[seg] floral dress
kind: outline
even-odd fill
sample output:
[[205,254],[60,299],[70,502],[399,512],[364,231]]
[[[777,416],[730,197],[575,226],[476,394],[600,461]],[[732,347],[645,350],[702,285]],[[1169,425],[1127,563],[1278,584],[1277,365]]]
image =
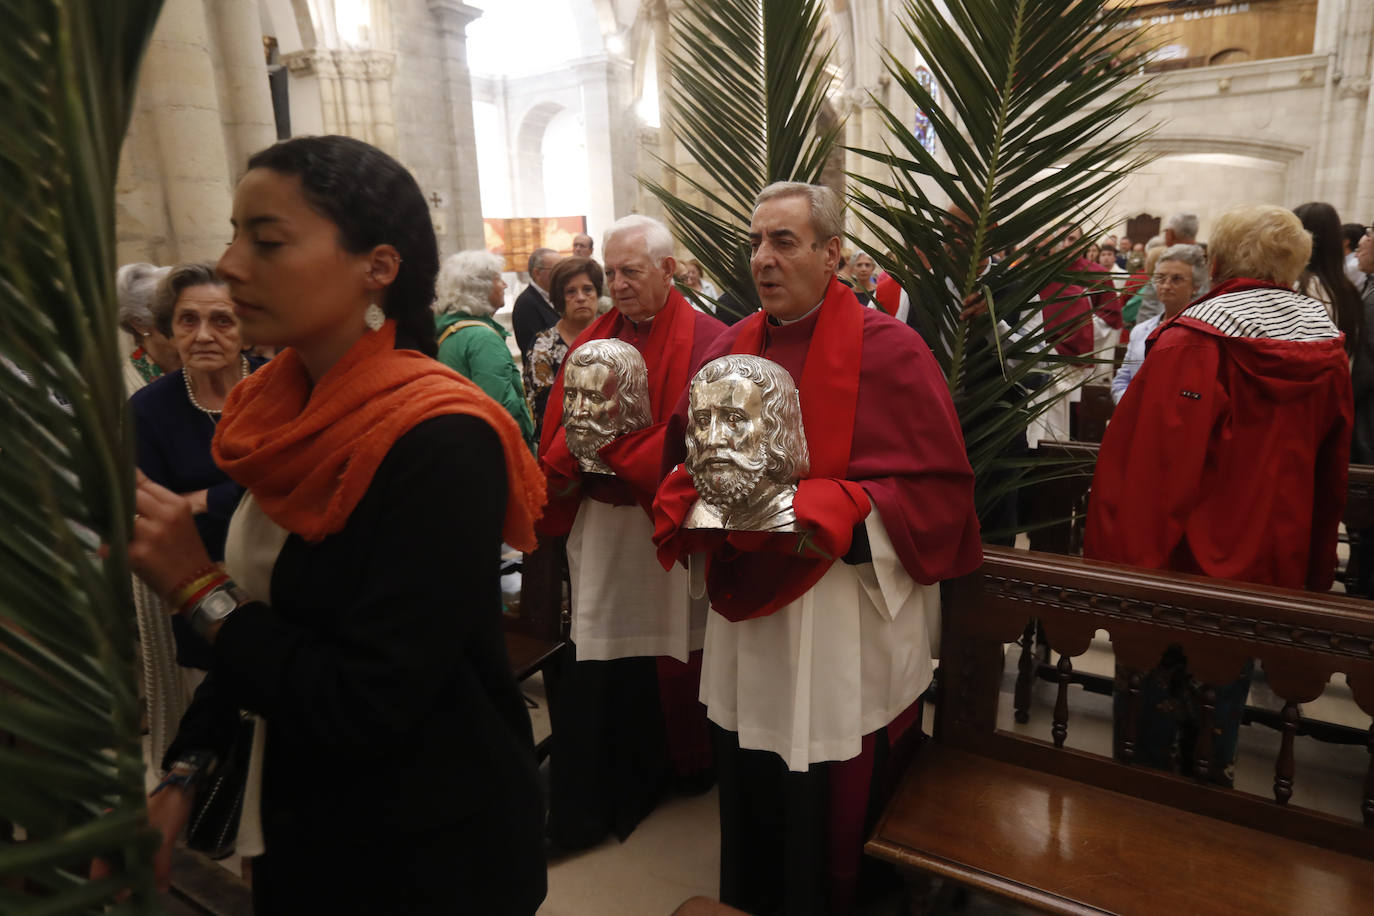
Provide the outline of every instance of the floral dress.
[[537,334],[525,359],[524,374],[524,386],[535,422],[536,436],[542,427],[543,418],[550,391],[569,348],[555,324]]

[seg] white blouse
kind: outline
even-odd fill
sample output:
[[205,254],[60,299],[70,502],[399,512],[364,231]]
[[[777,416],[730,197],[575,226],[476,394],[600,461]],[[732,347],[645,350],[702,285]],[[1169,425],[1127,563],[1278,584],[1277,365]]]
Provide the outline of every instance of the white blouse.
[[[236,584],[252,598],[270,604],[272,571],[289,532],[272,521],[260,508],[250,493],[245,493],[230,521],[225,548],[225,568]],[[259,717],[255,724],[244,798],[234,853],[246,858],[260,855],[266,852],[261,817],[261,794],[266,735],[265,722]]]

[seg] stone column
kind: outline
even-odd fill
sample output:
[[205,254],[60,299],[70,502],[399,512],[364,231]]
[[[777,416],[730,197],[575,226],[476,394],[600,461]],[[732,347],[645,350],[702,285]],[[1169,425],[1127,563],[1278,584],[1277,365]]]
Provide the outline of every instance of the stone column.
[[306,80],[314,77],[318,83],[322,128],[325,133],[346,135],[372,144],[393,156],[397,154],[395,116],[393,111],[391,80],[394,70],[394,54],[378,50],[314,48],[290,53],[282,57],[293,79]]
[[[645,0],[645,11],[649,15],[655,43],[658,86],[660,125],[658,131],[658,154],[663,161],[681,168],[686,164],[680,161],[680,153],[675,133],[673,113],[669,90],[672,78],[672,70],[669,51],[671,47],[670,0]],[[676,174],[665,168],[662,175],[662,186],[671,194],[678,195],[685,189],[680,189]]]
[[165,251],[168,262],[218,258],[230,235],[231,183],[227,168],[229,160],[222,124],[205,10],[200,0],[172,0],[163,8],[146,55],[138,92],[145,97],[161,165],[169,233]]
[[1339,208],[1345,222],[1366,222],[1374,218],[1374,88],[1370,88],[1374,81],[1374,0],[1350,0],[1352,32],[1358,28],[1359,34],[1350,50],[1350,58],[1343,63],[1347,70],[1358,69],[1360,88],[1364,94],[1362,110],[1363,118],[1358,147],[1348,159],[1349,177],[1352,189],[1346,203]]
[[276,141],[276,132],[257,0],[216,0],[208,9],[213,17],[210,24],[220,52],[221,70],[221,98],[226,102],[221,113],[229,159],[229,174],[234,180],[244,171],[247,159],[254,153]]
[[633,117],[630,84],[632,66],[629,61],[616,57],[598,57],[577,64],[574,69],[583,91],[589,186],[593,191],[587,215],[589,233],[597,237],[618,217],[634,212],[637,186],[636,169],[635,131],[623,129],[628,119]]
[[[852,39],[852,71],[845,91],[833,100],[838,114],[846,123],[844,143],[858,149],[883,150],[885,131],[875,98],[900,109],[910,107],[905,99],[893,100],[889,89],[890,81],[883,61],[882,46],[889,29],[891,14],[884,3],[860,2],[854,4],[849,22]],[[874,178],[887,178],[886,167],[868,158],[852,153],[846,153],[846,171]],[[871,241],[871,233],[846,210],[848,229],[867,241]],[[910,47],[900,42],[898,47]]]
[[1365,121],[1370,91],[1371,65],[1371,44],[1374,39],[1374,0],[1346,0],[1324,17],[1319,6],[1319,22],[1323,24],[1332,16],[1338,16],[1336,31],[1333,35],[1332,64],[1328,72],[1329,111],[1324,109],[1318,148],[1321,153],[1315,165],[1314,199],[1330,202],[1342,214],[1353,213],[1359,197],[1369,190],[1358,188],[1361,169],[1360,157],[1366,138]]
[[427,0],[428,7],[440,30],[445,85],[450,115],[453,187],[454,197],[450,205],[453,209],[455,241],[459,249],[485,249],[473,111],[471,74],[468,67],[465,28],[483,12],[459,0]]

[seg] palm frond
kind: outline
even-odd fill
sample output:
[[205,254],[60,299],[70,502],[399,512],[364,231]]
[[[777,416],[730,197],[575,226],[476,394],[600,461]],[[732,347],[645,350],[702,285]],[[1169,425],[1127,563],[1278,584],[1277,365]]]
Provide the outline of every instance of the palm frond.
[[[132,512],[131,473],[113,286],[115,177],[119,151],[130,114],[138,65],[162,0],[103,0],[99,3],[10,0],[0,13],[0,94],[8,121],[0,137],[0,192],[5,202],[0,237],[0,583],[0,728],[9,737],[0,753],[0,819],[25,831],[26,842],[0,841],[0,886],[24,885],[38,900],[6,891],[0,909],[68,913],[102,912],[122,890],[132,892],[113,912],[155,912],[150,862],[157,840],[146,825],[142,758],[133,656],[135,638],[125,549]],[[112,864],[112,876],[95,882],[84,878],[93,855]]]
[[[981,517],[1012,490],[1062,469],[1016,458],[1011,447],[1047,403],[1026,390],[1030,377],[1062,369],[1066,360],[1053,350],[1075,328],[1040,328],[1009,344],[997,322],[1021,327],[1045,305],[1035,299],[1049,284],[1082,282],[1070,269],[1106,217],[1119,180],[1148,159],[1137,150],[1146,133],[1131,112],[1153,92],[1149,82],[1132,82],[1144,51],[1139,33],[1122,27],[1131,11],[1093,0],[905,0],[903,34],[933,76],[940,98],[926,88],[903,55],[889,50],[885,58],[893,87],[927,115],[948,163],[942,163],[890,107],[877,102],[887,148],[852,151],[881,165],[879,177],[850,174],[857,187],[851,197],[859,221],[877,241],[874,257],[900,282],[912,301],[912,322],[940,360],[961,418],[970,460],[979,482],[975,497]],[[968,321],[959,317],[966,298],[983,292],[989,311]],[[1080,244],[1055,251],[1067,234],[1066,223],[1085,229]],[[1006,251],[1010,256],[983,269],[992,254]]]
[[666,171],[710,205],[705,207],[687,201],[651,179],[640,179],[662,204],[677,240],[746,312],[758,309],[757,294],[750,275],[747,231],[754,198],[769,182],[787,180],[818,182],[827,159],[837,144],[843,125],[817,130],[831,79],[828,67],[833,49],[823,45],[824,3],[819,0],[684,0],[672,19],[668,97],[675,136],[706,177],[665,162]]

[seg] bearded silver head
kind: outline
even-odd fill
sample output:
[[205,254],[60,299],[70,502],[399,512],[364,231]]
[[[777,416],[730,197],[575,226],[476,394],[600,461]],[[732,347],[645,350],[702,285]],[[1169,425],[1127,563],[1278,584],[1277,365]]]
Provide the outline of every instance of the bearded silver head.
[[584,472],[607,474],[613,473],[598,456],[598,450],[623,434],[649,426],[651,422],[646,366],[640,353],[630,344],[615,339],[592,340],[577,348],[568,358],[564,371],[563,419],[568,447]]
[[[788,371],[761,356],[731,355],[712,360],[699,371],[690,385],[686,467],[705,506],[693,512],[689,527],[718,527],[736,530],[780,530],[795,525],[790,504],[797,480],[809,473],[809,454],[803,429],[797,389]],[[717,524],[709,524],[711,514],[720,518]]]

